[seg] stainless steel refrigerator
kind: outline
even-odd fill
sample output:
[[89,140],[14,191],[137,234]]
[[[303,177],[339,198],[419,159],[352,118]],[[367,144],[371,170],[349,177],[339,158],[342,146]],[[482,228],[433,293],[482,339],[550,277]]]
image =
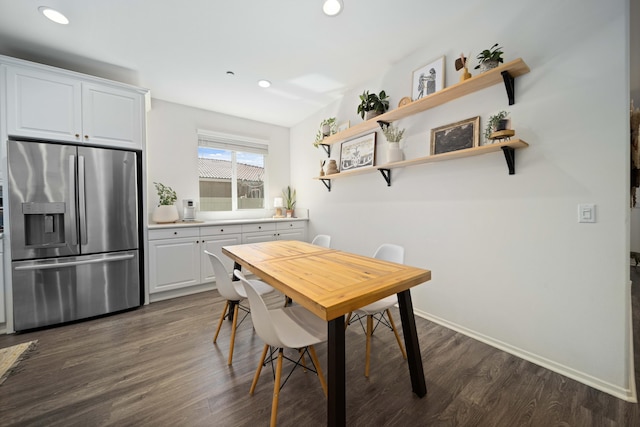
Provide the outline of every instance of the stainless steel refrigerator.
[[142,276],[139,250],[140,246],[138,200],[139,163],[138,152],[41,142],[9,140],[7,144],[8,176],[8,200],[12,273],[14,329],[18,331],[82,319],[135,307],[140,305]]

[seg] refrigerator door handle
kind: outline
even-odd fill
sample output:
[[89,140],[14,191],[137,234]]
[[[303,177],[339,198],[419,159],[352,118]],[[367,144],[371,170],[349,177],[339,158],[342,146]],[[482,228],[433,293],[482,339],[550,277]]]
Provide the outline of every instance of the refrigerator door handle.
[[70,243],[73,247],[78,244],[77,233],[77,210],[75,201],[76,199],[76,166],[75,155],[69,155],[69,203],[68,201],[69,208],[70,222]]
[[124,254],[126,255],[121,255],[97,258],[85,260],[64,262],[58,262],[52,261],[52,262],[36,264],[16,266],[14,269],[18,271],[39,270],[65,268],[83,265],[128,260],[134,258],[134,254]]
[[86,208],[85,181],[85,157],[79,154],[78,159],[78,193],[79,209],[80,231],[81,243],[82,245],[86,244],[88,239],[87,234]]

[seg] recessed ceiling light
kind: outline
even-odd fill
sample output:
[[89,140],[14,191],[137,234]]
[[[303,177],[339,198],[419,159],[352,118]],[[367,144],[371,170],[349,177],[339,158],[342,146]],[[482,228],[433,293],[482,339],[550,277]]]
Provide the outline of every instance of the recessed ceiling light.
[[323,11],[326,15],[331,16],[335,16],[339,14],[342,10],[343,8],[343,1],[341,0],[324,0],[323,5]]
[[40,6],[38,9],[42,14],[50,20],[58,24],[67,25],[69,22],[68,18],[58,11],[53,9],[46,6]]
[[267,88],[271,86],[271,82],[267,80],[259,80],[258,83],[259,86],[263,88]]
[[236,74],[232,71],[227,71],[226,74],[230,76],[234,76]]

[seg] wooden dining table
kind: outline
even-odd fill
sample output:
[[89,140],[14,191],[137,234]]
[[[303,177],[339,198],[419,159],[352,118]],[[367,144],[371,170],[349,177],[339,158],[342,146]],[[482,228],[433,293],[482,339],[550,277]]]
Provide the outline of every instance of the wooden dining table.
[[328,322],[328,364],[327,381],[328,387],[327,426],[346,426],[345,320],[344,315],[368,304],[393,294],[397,294],[410,374],[412,389],[417,396],[424,397],[427,392],[411,299],[410,288],[430,280],[432,273],[428,270],[318,246],[298,241],[273,241],[222,247],[222,252],[233,260],[236,270],[244,267],[264,281],[316,315]]

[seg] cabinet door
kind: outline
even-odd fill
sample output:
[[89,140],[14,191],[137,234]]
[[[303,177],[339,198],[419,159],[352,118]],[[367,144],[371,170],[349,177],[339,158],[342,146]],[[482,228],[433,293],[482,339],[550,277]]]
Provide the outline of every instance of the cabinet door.
[[81,119],[81,85],[78,80],[58,74],[14,67],[7,67],[7,126],[9,135],[22,136],[44,139],[70,141],[79,141],[82,128]]
[[181,288],[199,284],[200,282],[200,245],[197,237],[188,237],[186,238],[180,238],[161,240],[153,240],[149,241],[149,292],[152,293]]
[[228,234],[230,235],[210,236],[202,239],[201,256],[201,278],[202,282],[208,282],[216,280],[208,255],[204,254],[204,249],[216,255],[220,258],[228,273],[232,274],[233,267],[234,263],[231,259],[222,253],[222,247],[225,246],[241,244],[241,234]]
[[305,230],[297,228],[295,229],[289,229],[281,231],[278,231],[278,237],[277,235],[278,240],[289,240],[306,241]]
[[120,89],[91,83],[82,83],[82,108],[83,138],[84,142],[135,149],[143,149],[143,95],[133,90]]

